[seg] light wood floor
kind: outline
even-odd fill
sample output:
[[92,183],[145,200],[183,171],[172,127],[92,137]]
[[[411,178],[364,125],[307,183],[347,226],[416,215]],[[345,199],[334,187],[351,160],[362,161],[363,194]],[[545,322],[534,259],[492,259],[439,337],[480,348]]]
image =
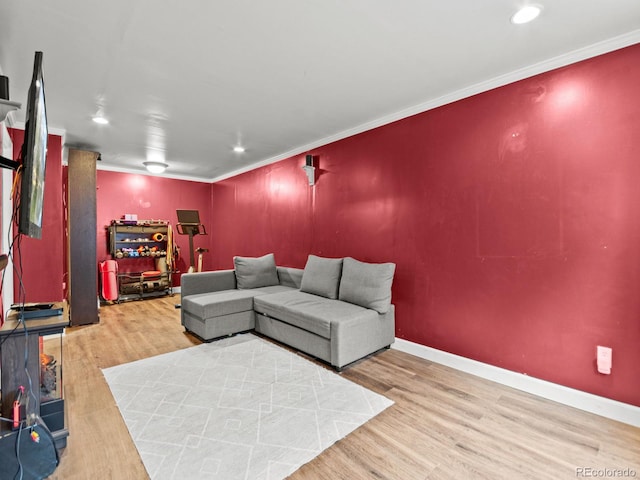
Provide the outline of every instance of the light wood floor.
[[[391,399],[395,404],[293,474],[295,480],[306,479],[554,479],[596,478],[614,478],[618,470],[630,469],[632,477],[640,478],[640,429],[570,408],[435,364],[392,349],[365,360],[345,370],[343,376]],[[144,479],[148,477],[101,372],[104,368],[192,346],[200,342],[183,332],[175,305],[181,297],[166,297],[102,307],[98,325],[69,328],[64,338],[64,387],[70,436],[59,467],[51,479]]]

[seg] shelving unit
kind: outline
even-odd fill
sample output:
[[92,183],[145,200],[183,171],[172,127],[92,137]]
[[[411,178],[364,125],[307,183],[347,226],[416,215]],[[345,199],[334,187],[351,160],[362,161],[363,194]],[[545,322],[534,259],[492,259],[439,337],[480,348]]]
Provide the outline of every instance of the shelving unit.
[[[2,99],[0,99],[0,124],[4,122],[10,112],[20,109],[21,105],[20,103]],[[17,170],[21,164],[14,160],[2,156],[2,148],[0,145],[0,168],[5,168],[13,170]]]
[[[172,272],[166,268],[168,222],[154,221],[131,223],[115,220],[108,226],[109,234],[109,248],[112,258],[118,262],[117,280],[118,284],[118,300],[138,299],[148,297],[168,295],[172,295]],[[144,264],[149,265],[153,261],[154,268],[143,269]],[[131,269],[132,264],[140,265]],[[123,268],[125,263],[131,268]]]
[[0,122],[5,120],[9,112],[17,110],[21,108],[21,103],[9,101],[9,100],[0,99]]

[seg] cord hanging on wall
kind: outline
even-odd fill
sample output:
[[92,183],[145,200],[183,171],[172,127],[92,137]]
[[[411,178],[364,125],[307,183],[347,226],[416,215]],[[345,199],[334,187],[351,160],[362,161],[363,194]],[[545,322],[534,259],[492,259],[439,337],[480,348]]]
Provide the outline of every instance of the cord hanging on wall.
[[309,184],[311,186],[315,185],[315,166],[313,165],[314,161],[314,157],[311,155],[306,155],[306,162],[304,166],[302,166],[302,169],[306,171],[305,172],[308,178]]

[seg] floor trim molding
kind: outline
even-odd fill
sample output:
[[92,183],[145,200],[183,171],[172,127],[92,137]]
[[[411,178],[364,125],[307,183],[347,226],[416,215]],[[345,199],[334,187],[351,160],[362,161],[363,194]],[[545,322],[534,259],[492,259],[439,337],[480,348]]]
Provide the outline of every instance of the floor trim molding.
[[542,380],[477,361],[405,340],[397,338],[391,348],[428,360],[508,386],[520,390],[576,408],[640,428],[640,407],[635,406]]

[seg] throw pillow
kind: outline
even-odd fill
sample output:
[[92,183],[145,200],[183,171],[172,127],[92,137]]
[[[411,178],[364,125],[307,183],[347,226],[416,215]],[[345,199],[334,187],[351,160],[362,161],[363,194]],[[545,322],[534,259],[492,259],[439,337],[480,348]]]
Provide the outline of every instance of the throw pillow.
[[391,302],[391,289],[395,268],[395,263],[386,263],[376,264],[361,262],[348,256],[343,261],[342,274],[339,291],[339,299],[351,303],[375,310],[383,315],[388,312]]
[[279,284],[274,254],[272,253],[259,257],[243,257],[235,256],[233,259],[234,263],[236,280],[238,289],[248,289],[275,285]]
[[300,289],[303,292],[309,293],[325,297],[331,299],[337,299],[340,280],[342,269],[342,258],[326,258],[313,255],[309,255],[303,274]]

